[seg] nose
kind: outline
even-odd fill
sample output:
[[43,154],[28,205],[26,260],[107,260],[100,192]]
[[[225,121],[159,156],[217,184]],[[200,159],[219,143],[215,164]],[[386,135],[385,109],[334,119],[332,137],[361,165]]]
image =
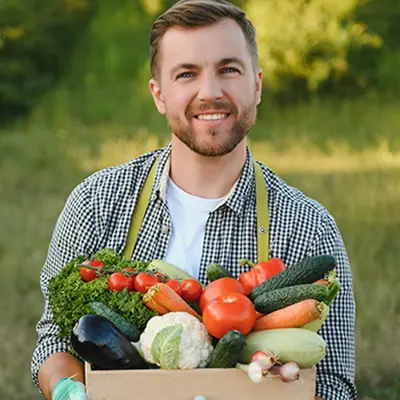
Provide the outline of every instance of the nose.
[[214,74],[204,74],[200,82],[200,86],[198,96],[200,101],[205,102],[209,102],[218,99],[222,98],[223,95],[220,83],[217,78]]

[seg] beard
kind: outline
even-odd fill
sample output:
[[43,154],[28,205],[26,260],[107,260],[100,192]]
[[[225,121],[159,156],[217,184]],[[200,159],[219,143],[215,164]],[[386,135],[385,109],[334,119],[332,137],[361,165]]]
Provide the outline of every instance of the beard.
[[[185,120],[178,116],[168,113],[166,114],[169,127],[173,134],[178,138],[193,151],[199,155],[207,157],[216,157],[226,155],[233,151],[236,147],[247,135],[254,125],[257,117],[257,103],[255,98],[254,101],[239,115],[237,108],[230,103],[222,102],[215,102],[207,104],[203,104],[198,107],[189,107],[185,113]],[[195,116],[200,112],[208,110],[223,110],[222,112],[227,113],[232,120],[231,127],[227,130],[223,128],[208,128],[206,132],[197,133],[193,124]]]

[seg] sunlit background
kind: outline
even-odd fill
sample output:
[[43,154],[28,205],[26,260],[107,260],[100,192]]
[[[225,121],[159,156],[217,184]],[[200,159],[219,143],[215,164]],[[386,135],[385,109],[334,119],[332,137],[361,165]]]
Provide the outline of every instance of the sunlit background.
[[[255,157],[268,165],[288,182],[324,204],[335,217],[343,235],[352,264],[357,308],[357,385],[361,399],[387,400],[400,398],[400,100],[400,1],[395,0],[235,0],[245,9],[257,28],[260,56],[265,78],[263,100],[259,110],[259,122],[250,135],[250,147]],[[70,191],[85,177],[103,167],[123,162],[168,142],[169,134],[164,118],[157,113],[147,89],[149,74],[148,36],[153,19],[174,0],[2,0],[0,4],[0,304],[2,321],[0,325],[0,400],[39,399],[30,377],[30,361],[36,338],[35,325],[43,309],[43,299],[39,286],[39,275],[56,220]]]

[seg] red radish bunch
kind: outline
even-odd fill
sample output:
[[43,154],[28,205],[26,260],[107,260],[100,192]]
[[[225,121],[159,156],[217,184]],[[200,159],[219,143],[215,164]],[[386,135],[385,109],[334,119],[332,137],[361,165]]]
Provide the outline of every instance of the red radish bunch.
[[288,362],[283,364],[279,363],[277,355],[268,352],[256,351],[253,355],[249,364],[248,365],[238,364],[238,368],[247,372],[249,377],[253,382],[258,383],[262,382],[265,378],[279,377],[282,382],[288,383],[296,381],[300,379],[300,367],[294,362]]

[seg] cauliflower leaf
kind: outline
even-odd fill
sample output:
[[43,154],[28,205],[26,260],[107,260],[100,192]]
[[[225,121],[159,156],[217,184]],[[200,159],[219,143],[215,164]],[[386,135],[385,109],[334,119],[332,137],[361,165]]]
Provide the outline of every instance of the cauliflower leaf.
[[166,369],[174,369],[178,368],[179,362],[179,348],[181,336],[183,329],[183,325],[171,325],[160,330],[155,337],[151,349],[152,355],[155,361],[160,364],[161,368]]

